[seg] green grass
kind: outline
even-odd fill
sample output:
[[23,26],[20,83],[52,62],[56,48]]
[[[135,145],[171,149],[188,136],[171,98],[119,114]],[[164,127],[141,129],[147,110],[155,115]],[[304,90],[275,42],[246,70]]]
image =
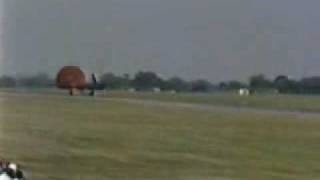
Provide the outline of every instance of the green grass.
[[[287,95],[267,93],[263,94],[258,94],[247,97],[242,97],[238,95],[234,92],[218,93],[182,93],[172,94],[164,92],[162,93],[157,93],[139,92],[131,93],[124,91],[105,91],[107,92],[98,91],[98,93],[100,98],[117,98],[147,100],[152,100],[170,102],[176,102],[207,105],[224,106],[240,107],[260,109],[265,109],[282,110],[289,111],[312,112],[320,112],[320,96],[296,95]],[[5,89],[1,88],[0,92],[21,92],[34,94],[57,95],[66,95],[69,93],[65,90],[51,89]]]
[[301,117],[279,115],[236,114],[232,113],[226,114],[216,112],[168,107],[151,107],[80,97],[72,98],[68,97],[9,94],[1,94],[0,145],[0,156],[22,163],[29,175],[29,179],[36,180],[109,180],[212,180],[305,180],[320,179],[320,132],[320,119],[308,119]]
[[144,99],[165,101],[174,102],[181,102],[197,104],[217,105],[239,107],[259,108],[264,109],[271,109],[286,110],[295,111],[316,112],[320,112],[320,97],[314,96],[305,96],[285,95],[269,94],[255,95],[247,97],[241,97],[236,94],[232,93],[226,93],[204,94],[191,94],[185,93],[177,94],[161,93],[157,94],[151,93],[138,93],[116,92],[109,92],[104,96],[115,98],[123,98]]

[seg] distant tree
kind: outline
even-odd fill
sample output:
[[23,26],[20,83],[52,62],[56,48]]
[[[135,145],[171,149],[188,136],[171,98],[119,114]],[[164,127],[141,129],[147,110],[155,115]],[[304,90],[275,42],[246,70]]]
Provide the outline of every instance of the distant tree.
[[299,86],[300,84],[300,90],[302,93],[315,94],[320,94],[320,77],[306,77],[308,78],[304,78],[300,81]]
[[191,84],[191,88],[192,92],[209,92],[212,88],[213,86],[209,81],[205,80],[195,80],[197,81],[193,81]]
[[51,78],[50,77],[47,73],[40,73],[36,74],[33,78],[35,79],[35,83],[39,85],[41,87],[51,87],[55,85],[55,83],[53,79]]
[[38,74],[31,76],[21,77],[17,79],[17,84],[18,82],[19,86],[28,87],[42,87],[40,88],[49,87],[53,87],[55,84],[54,80],[50,78],[48,74],[44,73],[38,73]]
[[247,85],[239,81],[231,81],[227,83],[227,88],[231,90],[238,90],[238,89],[247,87]]
[[125,79],[129,81],[130,79],[130,75],[127,73],[126,73],[123,75],[124,79]]
[[151,90],[151,89],[156,87],[161,88],[159,87],[163,86],[163,81],[156,73],[152,72],[143,72],[141,71],[136,74],[132,82],[133,85],[136,89],[141,90]]
[[266,89],[271,88],[273,87],[273,83],[264,76],[265,75],[259,74],[261,75],[255,75],[251,77],[250,78],[249,80],[250,88],[255,89]]
[[15,87],[16,85],[16,79],[12,77],[8,76],[4,76],[0,77],[0,87]]
[[124,75],[123,77],[121,76],[117,76],[112,73],[105,73],[107,74],[103,74],[100,78],[100,83],[103,84],[106,89],[124,89],[129,87],[130,83],[129,75]]
[[107,74],[103,74],[100,78],[100,83],[101,83],[106,87],[104,88],[112,89],[118,86],[117,79],[117,77],[112,73],[105,73]]
[[275,78],[273,82],[273,86],[277,89],[279,93],[298,93],[299,89],[299,83],[295,81],[290,79],[286,76],[284,75],[280,75]]
[[178,92],[186,92],[191,90],[191,86],[190,83],[178,77],[173,77],[169,79],[168,80],[163,82],[165,85],[162,87],[166,90],[174,90]]
[[277,76],[274,80],[274,82],[278,82],[285,81],[283,82],[289,81],[289,80],[288,76],[282,75]]
[[227,90],[228,86],[229,85],[225,82],[221,82],[218,84],[218,88],[221,90]]
[[232,81],[224,82],[220,82],[217,87],[218,87],[219,90],[225,91],[234,90],[238,90],[242,88],[248,88],[248,85],[245,83],[239,81],[233,80]]
[[131,80],[130,75],[127,73],[125,73],[122,78],[122,87],[125,88],[130,88],[132,83]]

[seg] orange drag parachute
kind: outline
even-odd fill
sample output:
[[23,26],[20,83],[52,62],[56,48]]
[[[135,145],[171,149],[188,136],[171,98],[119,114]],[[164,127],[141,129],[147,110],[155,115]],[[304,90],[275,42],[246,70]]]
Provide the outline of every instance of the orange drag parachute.
[[82,90],[86,88],[87,87],[86,76],[85,74],[79,67],[75,66],[65,66],[67,67],[63,67],[58,73],[57,76],[56,81],[58,88],[65,89],[75,89]]

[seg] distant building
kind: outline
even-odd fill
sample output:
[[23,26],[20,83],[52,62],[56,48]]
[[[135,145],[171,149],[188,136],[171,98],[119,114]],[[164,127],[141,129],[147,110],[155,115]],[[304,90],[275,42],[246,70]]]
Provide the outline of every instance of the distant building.
[[134,88],[130,88],[129,87],[128,92],[132,93],[136,92],[136,89]]
[[161,89],[157,87],[155,87],[154,89],[153,87],[153,92],[156,93],[160,93],[161,91]]
[[243,88],[239,89],[239,95],[242,96],[250,96],[251,94],[250,90],[246,88]]

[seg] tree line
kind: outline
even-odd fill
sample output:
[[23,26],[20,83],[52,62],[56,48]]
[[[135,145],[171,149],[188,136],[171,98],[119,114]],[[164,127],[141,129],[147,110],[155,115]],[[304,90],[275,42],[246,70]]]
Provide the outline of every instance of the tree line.
[[[119,75],[108,73],[102,74],[99,78],[99,82],[106,90],[124,90],[133,89],[137,91],[152,91],[156,89],[163,91],[188,92],[201,92],[224,91],[234,91],[245,87],[253,92],[264,91],[274,91],[285,94],[320,94],[320,76],[310,77],[306,77],[299,80],[296,80],[284,75],[280,75],[273,79],[269,79],[262,74],[251,76],[247,83],[239,81],[226,81],[215,84],[205,79],[201,79],[190,81],[185,80],[179,77],[173,77],[166,79],[151,71],[140,71],[131,78],[129,74]],[[28,88],[51,88],[55,87],[55,79],[44,73],[40,73],[30,76],[16,77],[5,75],[0,77],[0,87],[5,88],[17,88],[21,87]]]

